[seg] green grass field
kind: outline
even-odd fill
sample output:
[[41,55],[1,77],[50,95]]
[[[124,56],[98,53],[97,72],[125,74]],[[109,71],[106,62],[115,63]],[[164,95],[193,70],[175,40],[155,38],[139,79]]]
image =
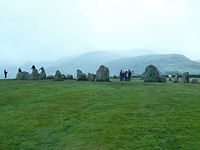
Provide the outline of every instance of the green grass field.
[[3,150],[17,149],[22,150],[47,150],[45,149],[59,150],[115,150],[119,149],[124,150],[133,150],[137,149],[144,150],[200,150],[200,84],[146,83],[134,78],[134,81],[127,83],[122,83],[115,81],[107,83],[99,83],[68,81],[61,82],[47,81],[26,81],[4,80],[0,80],[0,149]]

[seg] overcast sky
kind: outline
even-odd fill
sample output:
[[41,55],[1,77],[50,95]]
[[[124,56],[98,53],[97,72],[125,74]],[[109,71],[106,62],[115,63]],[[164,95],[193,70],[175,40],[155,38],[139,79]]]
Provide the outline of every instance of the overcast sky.
[[192,59],[196,59],[200,58],[200,0],[0,0],[0,62],[4,61],[8,62],[17,62],[50,60],[54,60],[63,57],[90,51],[101,50],[123,50],[135,48],[140,48],[151,49],[158,53],[178,53],[183,54]]

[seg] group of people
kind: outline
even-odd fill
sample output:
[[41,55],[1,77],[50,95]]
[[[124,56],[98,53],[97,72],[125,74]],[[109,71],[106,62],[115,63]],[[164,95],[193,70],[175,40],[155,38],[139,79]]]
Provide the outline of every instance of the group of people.
[[121,69],[120,74],[120,81],[130,81],[131,80],[131,76],[132,74],[130,70],[126,71],[122,71]]

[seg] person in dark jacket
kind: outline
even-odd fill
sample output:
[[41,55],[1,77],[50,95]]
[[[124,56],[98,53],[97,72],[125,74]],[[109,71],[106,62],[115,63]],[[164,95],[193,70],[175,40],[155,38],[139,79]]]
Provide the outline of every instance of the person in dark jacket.
[[4,72],[5,78],[6,80],[8,72],[7,72],[5,68]]
[[130,82],[132,74],[130,70],[128,70],[128,79]]
[[35,70],[36,69],[34,65],[30,68],[33,70]]
[[120,74],[120,81],[123,81],[123,71],[121,69]]
[[19,67],[18,72],[22,72],[21,67],[20,69]]

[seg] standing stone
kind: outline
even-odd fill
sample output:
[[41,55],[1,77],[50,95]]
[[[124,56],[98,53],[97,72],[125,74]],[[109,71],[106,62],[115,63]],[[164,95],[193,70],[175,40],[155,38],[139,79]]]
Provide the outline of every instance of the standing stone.
[[189,72],[185,72],[184,74],[183,72],[182,79],[182,83],[189,83]]
[[88,73],[88,81],[90,81],[94,82],[96,77],[96,75],[94,74]]
[[57,81],[62,81],[63,80],[61,72],[58,70],[57,70],[55,74],[54,80]]
[[35,70],[32,70],[31,78],[32,80],[36,80],[39,79],[39,74],[37,69],[33,69]]
[[97,71],[96,74],[96,81],[101,81],[106,82],[104,81],[108,82],[109,80],[109,68],[104,66],[105,65],[101,65]]
[[164,76],[160,76],[160,82],[165,83],[166,83],[166,77]]
[[157,68],[153,65],[150,65],[146,67],[144,74],[144,81],[147,82],[160,82],[160,74]]
[[142,73],[140,79],[143,80],[144,80],[145,73]]
[[69,75],[69,73],[66,78],[68,79],[66,80],[73,80],[73,75]]
[[53,75],[49,75],[48,77],[47,75],[47,79],[53,80],[54,78],[54,76]]
[[86,81],[87,80],[86,75],[86,74],[82,72],[82,71],[78,69],[77,72],[77,80],[80,81]]
[[30,80],[30,74],[29,73],[24,71],[25,72],[18,72],[17,76],[16,74],[16,79],[19,80]]
[[64,80],[68,79],[67,78],[65,74],[62,74],[63,81]]
[[174,83],[178,83],[179,81],[179,74],[176,74],[174,78]]
[[190,83],[195,83],[193,84],[198,83],[198,80],[193,78],[191,80],[190,78]]
[[39,77],[39,79],[43,79],[41,80],[46,79],[46,75],[44,67],[41,67],[40,69],[41,71]]

